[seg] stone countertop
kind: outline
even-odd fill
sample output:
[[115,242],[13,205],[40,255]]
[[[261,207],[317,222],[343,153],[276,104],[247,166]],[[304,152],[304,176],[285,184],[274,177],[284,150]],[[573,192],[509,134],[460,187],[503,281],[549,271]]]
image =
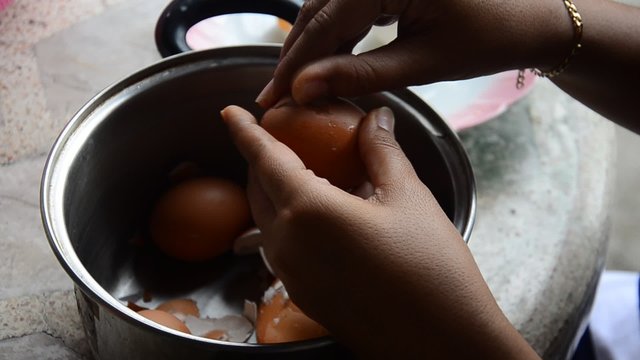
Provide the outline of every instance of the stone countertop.
[[604,265],[609,231],[609,206],[615,150],[613,125],[565,94],[548,81],[538,81],[532,92],[497,119],[461,133],[461,137],[470,156],[476,177],[478,199],[477,220],[469,245],[481,270],[500,306],[515,326],[545,359],[560,359],[569,351],[578,330],[583,328],[584,315],[589,310],[599,275]]
[[[50,249],[42,228],[38,206],[39,182],[46,155],[57,135],[74,112],[103,87],[159,59],[153,43],[153,25],[166,0],[61,0],[46,2],[15,0],[14,4],[0,14],[0,117],[0,304],[0,359],[80,359],[90,357],[75,304],[71,282]],[[603,263],[607,245],[609,197],[614,149],[614,132],[611,124],[566,95],[548,81],[540,80],[529,94],[496,119],[460,133],[476,173],[478,193],[477,221],[470,243],[470,247],[491,289],[508,317],[540,354],[549,359],[565,358],[588,311]]]

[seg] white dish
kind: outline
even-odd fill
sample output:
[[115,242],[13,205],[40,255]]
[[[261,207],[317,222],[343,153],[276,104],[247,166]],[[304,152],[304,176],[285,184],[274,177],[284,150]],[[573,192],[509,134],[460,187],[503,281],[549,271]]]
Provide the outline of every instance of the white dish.
[[492,119],[503,113],[510,105],[527,94],[535,82],[535,76],[531,75],[526,78],[524,86],[520,89],[516,88],[517,71],[510,71],[492,75],[465,80],[438,83],[427,85],[410,87],[410,89],[418,95],[441,115],[453,129],[460,130],[475,126]]

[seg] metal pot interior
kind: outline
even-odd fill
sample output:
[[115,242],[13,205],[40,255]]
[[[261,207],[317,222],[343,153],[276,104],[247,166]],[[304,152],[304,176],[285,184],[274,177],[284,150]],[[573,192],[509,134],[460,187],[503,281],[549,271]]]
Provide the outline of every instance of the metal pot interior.
[[[146,247],[135,246],[136,240],[145,236],[148,216],[156,199],[168,186],[168,174],[179,164],[186,161],[193,162],[210,174],[230,178],[244,185],[246,176],[246,164],[230,140],[218,112],[227,105],[236,104],[249,109],[258,117],[262,111],[252,101],[271,76],[278,57],[279,47],[257,46],[203,51],[172,57],[133,75],[99,94],[75,115],[57,141],[45,169],[42,198],[44,223],[54,251],[74,280],[85,293],[130,321],[133,313],[117,300],[147,292],[153,294],[149,307],[171,297],[189,297],[198,301],[204,314],[214,316],[225,313],[241,313],[244,299],[259,296],[262,266],[258,257],[237,257],[230,254],[210,263],[186,265],[169,259]],[[467,240],[473,223],[475,200],[473,177],[467,158],[457,138],[433,111],[406,90],[392,93],[381,93],[352,100],[366,110],[385,105],[391,107],[397,116],[396,135],[423,182],[428,185],[449,217]]]

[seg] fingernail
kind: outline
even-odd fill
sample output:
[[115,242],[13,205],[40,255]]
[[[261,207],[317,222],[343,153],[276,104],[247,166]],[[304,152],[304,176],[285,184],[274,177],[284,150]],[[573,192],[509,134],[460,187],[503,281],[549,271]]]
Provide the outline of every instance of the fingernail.
[[317,80],[313,80],[303,85],[298,89],[294,89],[294,93],[298,96],[293,96],[297,103],[305,104],[319,98],[324,97],[329,94],[328,93],[329,88],[328,85],[325,81]]
[[246,255],[256,253],[259,251],[259,248],[262,244],[262,238],[260,230],[257,228],[251,228],[243,233],[233,241],[233,250],[235,254],[240,255]]
[[226,119],[225,114],[227,110],[228,106],[226,107],[220,111],[221,119],[222,117],[223,121]]
[[390,108],[386,107],[381,107],[376,110],[375,115],[375,119],[379,127],[384,129],[393,134],[394,130],[395,121],[393,113]]
[[263,89],[259,94],[255,100],[256,103],[262,107],[265,108],[269,107],[271,100],[269,99],[273,96],[272,92],[273,86],[273,80],[272,78],[269,82]]
[[236,119],[238,120],[242,118],[242,113],[238,111],[239,109],[234,105],[229,105],[220,111],[220,114],[222,118],[223,122],[228,123],[235,120]]
[[228,105],[220,111],[220,114],[223,119],[224,120],[228,119],[232,115],[234,111],[231,109],[235,106],[233,105]]

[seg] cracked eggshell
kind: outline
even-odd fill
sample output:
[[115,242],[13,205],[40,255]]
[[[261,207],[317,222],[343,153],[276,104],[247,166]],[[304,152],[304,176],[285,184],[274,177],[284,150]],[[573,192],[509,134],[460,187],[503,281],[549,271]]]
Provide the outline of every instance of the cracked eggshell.
[[319,177],[326,178],[331,184],[346,190],[357,187],[366,180],[366,171],[360,156],[358,146],[358,128],[366,113],[356,105],[344,99],[338,98],[327,99],[304,105],[298,105],[290,98],[284,98],[263,115],[260,125],[278,140],[285,144],[298,155],[308,169],[312,170]]
[[190,330],[187,327],[182,321],[175,316],[171,314],[164,311],[158,310],[142,310],[137,313],[144,317],[159,324],[175,330],[183,332],[189,334],[191,334]]
[[183,318],[187,315],[191,315],[196,317],[200,317],[200,312],[196,302],[190,299],[173,299],[163,303],[156,307],[156,310],[164,311],[170,313],[179,318]]
[[258,307],[256,303],[252,301],[246,300],[244,302],[243,315],[250,321],[254,324],[256,323],[258,311]]
[[251,335],[254,328],[250,321],[242,316],[234,315],[228,315],[221,318],[200,318],[188,315],[184,319],[186,325],[190,330],[193,335],[210,338],[218,340],[224,340],[234,342],[245,342]]
[[280,343],[305,340],[316,338],[328,335],[328,331],[315,321],[307,316],[290,300],[286,291],[281,282],[277,281],[273,286],[268,289],[263,297],[263,301],[259,308],[256,324],[256,332],[257,342],[265,344],[272,343]]

